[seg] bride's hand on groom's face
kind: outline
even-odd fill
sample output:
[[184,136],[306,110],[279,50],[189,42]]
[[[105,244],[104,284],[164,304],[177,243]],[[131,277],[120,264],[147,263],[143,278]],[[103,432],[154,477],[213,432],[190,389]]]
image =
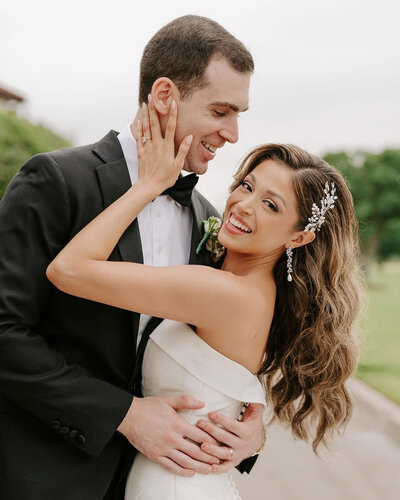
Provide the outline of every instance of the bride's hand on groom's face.
[[149,95],[148,104],[143,103],[142,107],[141,120],[135,125],[134,134],[137,143],[138,161],[138,180],[152,187],[157,195],[173,185],[178,177],[184,165],[185,159],[190,147],[192,140],[192,136],[188,136],[183,139],[179,147],[177,154],[175,154],[175,137],[177,118],[177,106],[175,101],[171,99],[170,104],[168,120],[164,136],[162,134],[159,117],[158,113],[154,105],[151,95]]
[[201,450],[199,445],[204,442],[211,444],[217,444],[216,440],[197,427],[190,424],[177,414],[177,410],[192,410],[202,408],[204,403],[196,400],[190,396],[172,396],[157,397],[135,398],[126,416],[118,429],[129,441],[132,445],[148,458],[176,474],[184,476],[192,476],[195,472],[206,473],[212,472],[212,464],[219,464],[219,459]]
[[245,459],[255,454],[261,447],[264,441],[265,435],[263,420],[263,405],[259,404],[250,404],[243,416],[243,421],[239,421],[215,412],[209,414],[211,422],[204,420],[199,420],[197,424],[199,428],[205,431],[216,439],[220,444],[205,443],[200,446],[202,450],[220,459],[222,463],[212,466],[213,473],[221,473],[226,472],[235,467]]

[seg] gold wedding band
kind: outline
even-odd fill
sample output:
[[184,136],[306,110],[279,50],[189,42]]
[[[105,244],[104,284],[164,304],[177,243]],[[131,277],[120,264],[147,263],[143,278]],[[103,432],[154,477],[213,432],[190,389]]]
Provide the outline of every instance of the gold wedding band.
[[228,460],[232,460],[233,456],[233,451],[230,447],[229,449],[230,453],[230,456]]
[[142,142],[144,145],[147,141],[151,140],[151,136],[150,138],[146,138],[144,135],[142,138]]

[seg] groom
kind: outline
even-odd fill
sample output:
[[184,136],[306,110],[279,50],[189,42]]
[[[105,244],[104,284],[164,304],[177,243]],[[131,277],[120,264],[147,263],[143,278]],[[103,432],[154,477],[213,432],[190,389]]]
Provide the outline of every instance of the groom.
[[[209,464],[223,462],[219,466],[222,471],[238,464],[242,472],[251,470],[254,459],[244,460],[255,453],[263,441],[262,417],[258,408],[249,408],[242,423],[216,415],[211,423],[199,422],[198,427],[187,424],[174,410],[197,408],[200,404],[190,397],[140,398],[140,366],[146,342],[151,332],[161,320],[66,295],[51,286],[45,276],[46,267],[63,246],[83,227],[107,206],[124,193],[137,178],[136,145],[129,126],[120,134],[111,131],[96,144],[38,155],[28,160],[11,183],[1,202],[0,211],[0,499],[5,500],[78,500],[123,499],[125,477],[137,449],[178,474],[187,475],[193,470],[207,472]],[[171,98],[176,100],[178,107],[176,145],[186,135],[193,134],[193,140],[184,169],[202,175],[219,147],[238,140],[237,114],[248,108],[249,79],[253,69],[252,57],[242,44],[218,24],[206,18],[185,15],[163,27],[146,45],[141,64],[139,104],[147,101],[150,93],[164,129]],[[109,259],[160,265],[195,264],[212,265],[206,249],[196,256],[195,248],[201,237],[201,221],[217,212],[195,189],[183,195],[160,196],[140,214],[121,238]],[[194,443],[210,442],[207,454]],[[231,449],[216,444],[235,441]],[[139,110],[132,128],[142,116]]]

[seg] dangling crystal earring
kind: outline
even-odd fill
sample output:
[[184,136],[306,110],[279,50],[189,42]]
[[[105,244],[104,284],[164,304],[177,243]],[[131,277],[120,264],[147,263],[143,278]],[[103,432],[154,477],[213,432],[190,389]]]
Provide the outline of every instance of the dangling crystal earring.
[[290,283],[292,280],[292,271],[293,273],[292,264],[292,260],[293,252],[291,247],[288,247],[286,251],[287,257],[287,279]]

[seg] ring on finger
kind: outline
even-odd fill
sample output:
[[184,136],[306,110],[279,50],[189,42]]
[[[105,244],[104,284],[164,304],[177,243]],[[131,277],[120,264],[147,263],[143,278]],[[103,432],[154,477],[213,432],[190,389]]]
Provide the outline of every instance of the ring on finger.
[[145,144],[146,142],[151,140],[151,136],[150,138],[146,138],[144,135],[142,138],[142,143]]
[[228,459],[228,460],[232,460],[233,456],[233,451],[230,447],[229,449],[230,455]]

